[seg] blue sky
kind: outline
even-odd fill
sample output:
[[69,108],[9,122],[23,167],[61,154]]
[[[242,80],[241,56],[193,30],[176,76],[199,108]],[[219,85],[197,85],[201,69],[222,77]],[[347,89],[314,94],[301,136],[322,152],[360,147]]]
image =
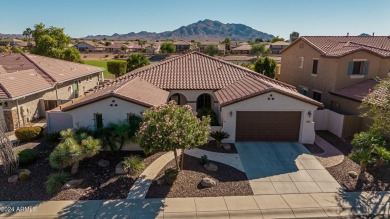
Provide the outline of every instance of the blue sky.
[[48,26],[64,27],[67,34],[73,37],[82,37],[88,35],[122,33],[145,31],[161,32],[206,19],[218,20],[224,23],[241,23],[261,31],[287,38],[292,31],[297,31],[302,35],[344,35],[348,32],[352,35],[357,35],[363,32],[378,35],[390,35],[390,0],[279,0],[275,1],[251,0],[157,0],[139,0],[135,1],[127,0],[103,1],[97,0],[1,0],[0,25],[0,33],[21,33],[25,28],[30,27],[37,23],[42,22]]

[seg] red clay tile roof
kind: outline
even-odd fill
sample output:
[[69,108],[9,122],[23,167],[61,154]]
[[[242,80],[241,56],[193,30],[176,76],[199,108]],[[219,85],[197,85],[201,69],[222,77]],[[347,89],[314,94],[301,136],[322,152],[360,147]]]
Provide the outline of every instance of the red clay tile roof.
[[378,105],[383,107],[387,107],[387,109],[390,105],[390,98],[389,100],[390,94],[390,88],[389,90],[390,84],[390,80],[389,78],[382,80],[381,84],[374,87],[374,90],[370,90],[372,91],[363,99],[373,104]]
[[300,94],[292,87],[286,84],[274,83],[274,81],[270,80],[261,75],[249,75],[244,78],[230,85],[223,89],[214,92],[221,106],[225,106],[256,96],[272,91],[278,92],[286,95],[312,104],[321,107],[322,104],[310,98]]
[[[24,84],[25,88],[23,88],[24,93],[23,95],[27,95],[36,89],[36,84],[46,89],[53,88],[55,84],[75,79],[105,70],[103,68],[80,64],[36,55],[16,53],[11,54],[7,53],[0,53],[0,75],[5,74],[11,76],[16,73],[18,77],[14,77],[17,82],[16,84],[12,83],[0,83],[0,99],[16,98],[13,92],[10,93],[6,90],[14,90],[19,88],[9,87],[12,86],[22,86],[19,84]],[[29,76],[21,77],[21,74],[31,74],[26,70],[33,70],[35,75],[38,75],[41,79],[32,80],[34,83],[25,82]],[[50,87],[43,85],[43,81],[50,85]],[[21,92],[17,94],[22,96]]]
[[0,82],[1,86],[7,95],[8,96],[1,96],[0,98],[17,97],[23,96],[23,95],[35,93],[52,88],[52,85],[49,83],[42,77],[33,69],[25,70],[17,72],[10,73],[0,74]]
[[375,86],[380,83],[377,80],[373,79],[369,79],[355,84],[351,86],[345,87],[341,89],[333,91],[330,91],[331,94],[349,99],[360,102],[362,102],[367,95],[372,91],[373,91]]
[[390,36],[303,36],[282,51],[283,52],[290,48],[293,45],[297,43],[301,40],[305,41],[319,51],[322,55],[332,57],[338,57],[346,55],[355,52],[359,50],[365,50],[373,53],[383,57],[390,57]]
[[[158,63],[137,69],[111,82],[105,84],[97,88],[97,90],[104,90],[116,85],[132,79],[135,75],[162,89],[169,90],[212,90],[217,91],[216,95],[221,104],[227,104],[231,102],[240,101],[248,95],[257,95],[261,89],[275,90],[302,100],[318,106],[322,106],[322,104],[300,94],[295,89],[295,87],[259,74],[241,66],[212,57],[199,52],[193,52],[180,56]],[[236,92],[241,89],[247,89],[245,92],[232,94],[231,92]]]
[[253,45],[246,44],[244,45],[242,45],[237,47],[231,50],[236,51],[244,51],[251,50],[252,46]]
[[61,110],[66,111],[74,109],[96,101],[110,97],[115,97],[139,104],[148,107],[159,105],[166,103],[168,99],[169,92],[161,89],[138,77],[133,76],[126,81],[118,81],[111,86],[105,87],[107,88],[97,90],[93,93],[72,103],[73,104],[68,104]]

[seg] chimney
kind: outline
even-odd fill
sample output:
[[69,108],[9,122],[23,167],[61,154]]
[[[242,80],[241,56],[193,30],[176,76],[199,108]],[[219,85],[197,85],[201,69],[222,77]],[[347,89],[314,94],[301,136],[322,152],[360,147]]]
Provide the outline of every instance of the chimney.
[[373,31],[372,36],[375,36],[375,33]]
[[347,38],[349,36],[349,32],[347,32]]

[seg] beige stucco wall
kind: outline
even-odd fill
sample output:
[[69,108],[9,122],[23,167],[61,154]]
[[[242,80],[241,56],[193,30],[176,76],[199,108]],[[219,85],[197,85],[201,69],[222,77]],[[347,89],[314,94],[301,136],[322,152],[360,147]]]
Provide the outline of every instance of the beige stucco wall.
[[[325,107],[330,108],[333,95],[329,94],[329,91],[333,91],[360,82],[369,78],[373,78],[378,76],[383,77],[387,77],[390,70],[390,58],[386,58],[386,59],[365,51],[359,51],[340,58],[331,58],[321,56],[319,52],[302,40],[293,45],[288,49],[282,53],[281,68],[281,72],[277,77],[282,81],[295,86],[299,91],[301,86],[308,88],[308,96],[312,97],[314,89],[322,93],[321,101],[324,103]],[[347,75],[348,67],[348,63],[354,59],[366,59],[369,63],[369,73],[363,77],[358,78]],[[313,59],[318,59],[317,75],[313,75],[312,72]],[[299,57],[304,57],[303,69],[299,67],[301,62]],[[303,44],[303,48],[300,48],[300,44]]]
[[[110,123],[116,123],[126,121],[128,113],[133,113],[142,117],[142,113],[146,110],[146,107],[142,106],[114,97],[111,97],[74,109],[66,112],[72,115],[74,128],[77,128],[77,126],[82,126],[87,127],[92,130],[95,130],[94,115],[96,113],[102,113],[104,127]],[[110,106],[110,104],[117,104],[117,106]]]
[[[313,116],[309,119],[308,114],[309,110],[313,114],[314,110],[317,109],[317,106],[312,105],[276,92],[271,92],[255,97],[239,102],[226,106],[222,107],[221,111],[223,123],[223,131],[229,132],[230,137],[223,142],[231,143],[235,141],[236,127],[236,117],[237,111],[299,111],[302,113],[301,118],[301,122],[299,142],[304,143],[308,143],[313,144],[315,135],[314,128],[314,124],[312,120]],[[276,100],[268,100],[269,95],[272,95]],[[230,112],[232,112],[232,116],[230,116]]]

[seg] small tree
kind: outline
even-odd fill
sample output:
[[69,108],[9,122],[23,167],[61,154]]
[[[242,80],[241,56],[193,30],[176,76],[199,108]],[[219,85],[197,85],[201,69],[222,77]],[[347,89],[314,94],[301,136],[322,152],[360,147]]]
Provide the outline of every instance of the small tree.
[[349,156],[351,159],[359,163],[361,168],[361,172],[366,171],[368,164],[374,163],[376,168],[380,167],[386,162],[390,161],[390,152],[387,145],[385,139],[381,135],[369,132],[360,132],[362,133],[355,134],[351,144],[355,145],[353,150]]
[[209,129],[210,119],[206,117],[202,119],[197,118],[189,105],[181,106],[177,105],[174,101],[170,101],[168,104],[152,107],[145,112],[143,118],[143,122],[137,134],[141,148],[148,154],[163,151],[173,151],[175,156],[176,166],[178,170],[179,168],[178,158],[176,149],[180,149],[193,148],[207,143],[207,138],[209,134]]
[[49,159],[51,167],[62,170],[66,167],[72,166],[72,174],[78,173],[77,172],[80,161],[86,158],[91,157],[98,153],[100,149],[100,140],[94,138],[86,133],[80,133],[76,135],[72,128],[67,130],[61,131],[62,140],[53,151],[50,155]]
[[127,61],[121,60],[109,60],[107,63],[107,67],[108,71],[112,73],[117,77],[119,77],[123,75],[127,72]]
[[264,42],[262,38],[256,38],[255,41],[255,43],[260,43]]
[[290,43],[291,43],[298,39],[299,37],[299,33],[294,31],[294,33],[293,31],[290,35]]
[[258,59],[260,55],[264,54],[266,50],[265,45],[266,44],[255,44],[253,45],[252,46],[252,47],[250,51],[250,53],[256,55]]
[[276,61],[271,58],[267,56],[265,57],[261,57],[256,60],[254,64],[254,70],[259,73],[266,75],[267,77],[274,78],[275,76],[276,68],[277,64]]
[[371,132],[378,133],[384,136],[388,135],[390,132],[390,76],[389,78],[383,80],[375,87],[375,91],[371,92],[364,100],[360,107],[360,108],[369,110],[361,115],[373,120],[373,124],[369,127]]
[[282,38],[278,36],[276,37],[275,37],[270,41],[273,43],[279,41],[284,41],[284,38]]
[[13,145],[8,136],[6,133],[6,128],[4,123],[0,123],[0,163],[2,163],[2,166],[5,173],[10,175],[16,173],[18,170],[19,165],[19,161],[17,153],[13,150]]
[[221,42],[224,44],[225,44],[225,49],[229,51],[230,51],[231,47],[231,43],[230,38],[226,37],[228,38],[223,39],[225,40]]
[[147,59],[145,55],[138,53],[134,53],[130,55],[129,56],[126,60],[127,64],[127,71],[132,71],[136,69],[150,64],[149,60]]
[[176,52],[176,46],[171,42],[167,42],[163,43],[160,47],[160,51],[163,53],[172,53]]
[[217,54],[218,54],[218,47],[214,45],[209,45],[205,47],[204,52],[204,53],[208,55],[213,56]]

